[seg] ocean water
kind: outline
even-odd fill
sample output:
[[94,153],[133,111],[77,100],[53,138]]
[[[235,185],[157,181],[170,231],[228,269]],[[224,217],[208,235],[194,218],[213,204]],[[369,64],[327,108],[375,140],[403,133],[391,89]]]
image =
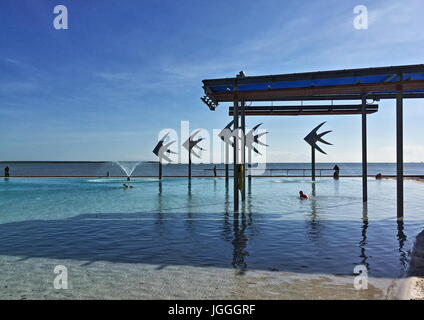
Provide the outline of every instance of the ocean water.
[[[0,162],[0,175],[2,175],[5,167],[9,166],[11,176],[88,176],[105,177],[108,173],[112,176],[125,176],[125,173],[116,162],[69,162],[65,163],[39,162],[17,162],[13,163]],[[297,176],[310,175],[311,163],[268,163],[260,166],[253,165],[252,175],[286,175]],[[368,175],[375,175],[378,173],[385,175],[396,175],[396,163],[368,163]],[[139,176],[158,177],[158,163],[150,162],[140,162],[133,172],[133,176]],[[163,176],[188,176],[188,166],[185,164],[167,164],[163,166]],[[346,176],[357,176],[362,174],[362,163],[337,163],[340,168],[340,174]],[[213,176],[213,164],[193,164],[192,170],[192,174],[198,176]],[[424,175],[424,163],[404,163],[404,175]],[[316,163],[317,175],[332,176],[332,169],[336,163]],[[217,164],[218,175],[225,175],[224,165]],[[231,164],[229,169],[232,170]]]
[[[258,298],[269,297],[271,288],[275,285],[276,298],[286,297],[313,298],[318,296],[330,298],[352,298],[360,294],[353,289],[353,271],[356,265],[366,265],[371,281],[370,290],[362,293],[362,298],[387,298],[395,280],[405,275],[415,236],[424,228],[424,184],[405,180],[405,222],[396,222],[396,183],[392,180],[369,180],[369,202],[365,207],[361,200],[361,178],[343,178],[338,181],[323,177],[313,184],[309,178],[254,178],[247,191],[247,199],[237,220],[232,213],[232,184],[226,186],[224,178],[196,178],[190,182],[180,178],[165,178],[162,182],[154,178],[135,178],[130,182],[134,189],[123,189],[121,185],[127,181],[121,178],[14,178],[0,179],[0,272],[3,276],[0,298],[106,298],[110,297],[149,298],[212,298],[241,297]],[[52,289],[53,267],[59,263],[69,267],[73,283],[73,289],[65,292]],[[308,201],[299,200],[297,196],[299,189],[312,196]],[[132,277],[142,276],[142,280],[134,282]],[[264,285],[265,278],[273,282]]]

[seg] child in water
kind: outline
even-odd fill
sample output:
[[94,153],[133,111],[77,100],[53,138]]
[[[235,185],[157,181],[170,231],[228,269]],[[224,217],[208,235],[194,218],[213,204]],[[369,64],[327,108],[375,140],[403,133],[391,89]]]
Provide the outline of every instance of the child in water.
[[299,191],[299,195],[300,199],[308,199],[309,198],[305,193],[304,195],[303,191]]

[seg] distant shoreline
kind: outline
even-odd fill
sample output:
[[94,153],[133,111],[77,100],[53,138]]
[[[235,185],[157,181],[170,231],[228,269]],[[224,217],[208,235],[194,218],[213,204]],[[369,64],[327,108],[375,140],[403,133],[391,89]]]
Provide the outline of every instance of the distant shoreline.
[[[0,164],[87,164],[108,163],[112,163],[119,162],[119,161],[0,161]],[[157,161],[140,161],[140,163],[157,163]],[[135,160],[134,161],[130,160],[128,161],[120,161],[122,162],[139,162]]]
[[[127,176],[122,175],[118,176],[114,176],[84,175],[67,176],[41,175],[24,175],[20,176],[11,176],[7,178],[99,178],[105,179],[112,178],[127,178]],[[311,178],[311,175],[259,175],[252,175],[252,178]],[[424,182],[424,175],[404,175],[404,180],[409,180],[419,182]],[[213,176],[201,175],[192,175],[192,178],[225,178],[224,175]],[[188,178],[188,175],[165,175],[161,178]],[[131,176],[131,179],[144,178],[158,178],[157,175],[142,176],[138,175],[136,176]],[[340,178],[362,178],[362,175],[341,175]],[[381,179],[396,179],[396,175],[384,175]],[[333,175],[323,175],[316,178],[333,178]],[[367,178],[375,178],[375,175],[368,175]],[[231,179],[234,177],[230,174],[229,178]],[[0,175],[0,178],[6,178],[6,177]]]
[[[29,160],[25,161],[13,161],[7,160],[9,161],[0,161],[0,164],[23,164],[46,163],[55,163],[62,164],[77,163],[75,164],[82,163],[104,163],[125,162],[129,162],[152,163],[158,163],[158,160],[146,160],[148,161],[140,160],[117,160],[115,161],[111,160],[87,161],[83,160],[79,161],[49,161],[51,160],[43,161],[36,161],[38,160],[33,161]],[[326,162],[318,162],[317,160],[316,164],[360,164],[363,162],[336,162],[332,161]],[[268,162],[265,164],[310,164],[310,162]],[[396,162],[366,162],[369,164],[396,164]],[[194,165],[224,165],[224,163],[197,163]],[[404,164],[424,164],[424,162],[404,162]],[[186,164],[188,163],[169,163],[166,165],[175,165]],[[232,163],[229,164],[232,165]]]

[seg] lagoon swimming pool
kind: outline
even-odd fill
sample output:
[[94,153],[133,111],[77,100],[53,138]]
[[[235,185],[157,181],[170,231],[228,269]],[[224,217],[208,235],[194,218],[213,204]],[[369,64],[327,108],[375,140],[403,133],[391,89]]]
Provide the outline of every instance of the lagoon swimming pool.
[[[365,208],[361,200],[361,179],[345,178],[338,181],[323,179],[313,183],[306,178],[254,178],[238,221],[232,218],[232,184],[226,187],[224,178],[197,178],[189,184],[185,178],[167,178],[161,182],[152,178],[132,179],[133,189],[123,190],[124,179],[35,178],[13,178],[0,181],[0,271],[3,276],[0,298],[52,298],[72,297],[76,298],[111,297],[148,298],[229,298],[246,297],[246,286],[252,290],[250,298],[288,297],[313,298],[319,295],[330,297],[350,298],[357,294],[350,283],[356,265],[366,265],[374,289],[362,294],[365,298],[383,298],[389,296],[394,280],[405,274],[415,237],[424,227],[424,184],[405,180],[405,222],[396,222],[396,181],[369,179],[369,202]],[[65,292],[52,289],[53,267],[58,264],[69,265],[72,289]],[[300,201],[297,196],[299,189],[312,196],[308,201]],[[134,273],[141,282],[133,282]]]

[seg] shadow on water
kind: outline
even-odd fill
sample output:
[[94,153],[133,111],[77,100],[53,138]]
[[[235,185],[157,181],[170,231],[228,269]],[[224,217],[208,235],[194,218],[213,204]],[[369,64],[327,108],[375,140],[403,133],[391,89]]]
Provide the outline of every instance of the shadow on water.
[[[28,258],[72,259],[86,262],[105,261],[117,263],[143,263],[159,265],[180,265],[226,267],[233,267],[242,274],[249,269],[312,273],[351,274],[354,266],[358,264],[365,264],[372,276],[397,276],[406,269],[408,256],[404,248],[406,238],[402,230],[403,226],[399,225],[398,238],[390,239],[390,233],[380,235],[381,246],[374,246],[367,244],[368,220],[363,220],[362,225],[352,221],[316,221],[317,217],[312,214],[309,223],[309,237],[305,237],[303,221],[276,220],[268,223],[260,218],[254,218],[250,224],[247,214],[240,214],[238,219],[234,219],[231,213],[215,214],[214,219],[205,220],[192,213],[185,220],[183,214],[166,214],[166,219],[160,212],[153,215],[127,214],[83,214],[69,219],[44,221],[40,220],[0,224],[0,255],[4,255]],[[396,221],[378,222],[378,227],[389,231],[389,223],[396,224]],[[258,225],[256,232],[252,232],[252,227]],[[390,240],[398,241],[397,245]]]

